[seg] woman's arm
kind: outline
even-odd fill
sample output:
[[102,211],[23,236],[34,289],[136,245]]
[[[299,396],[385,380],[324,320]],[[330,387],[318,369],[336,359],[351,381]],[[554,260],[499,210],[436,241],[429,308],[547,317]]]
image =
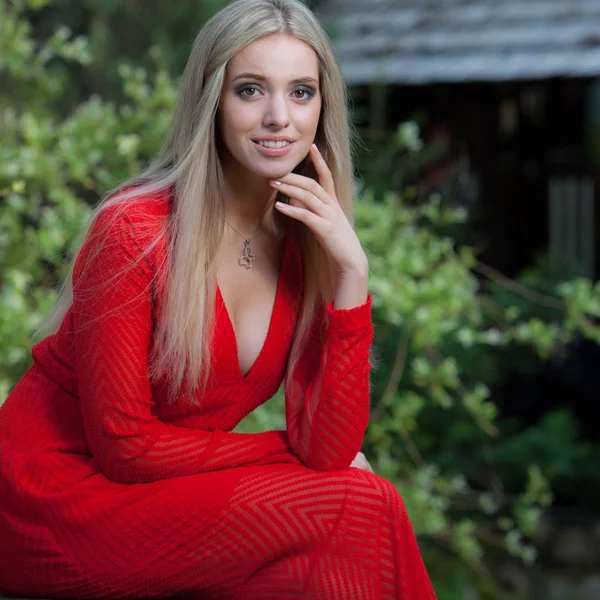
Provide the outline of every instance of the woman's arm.
[[290,204],[276,202],[275,207],[282,213],[303,223],[310,229],[336,266],[338,278],[334,302],[327,308],[325,317],[326,331],[321,342],[320,330],[323,319],[317,320],[309,344],[297,366],[293,379],[286,392],[286,416],[290,441],[295,452],[306,465],[316,469],[329,470],[348,467],[360,449],[369,417],[369,351],[373,334],[371,318],[371,299],[367,292],[368,264],[366,256],[356,235],[337,198],[332,174],[314,143],[309,154],[320,181],[292,173],[271,184],[290,198]]
[[[222,431],[202,431],[165,424],[151,413],[152,400],[148,372],[148,360],[152,329],[152,301],[151,284],[153,270],[148,260],[140,259],[140,228],[124,213],[113,219],[109,209],[100,215],[77,260],[73,274],[74,298],[72,309],[79,393],[84,425],[90,447],[107,477],[118,482],[145,482],[246,465],[299,461],[291,453],[286,432],[272,431],[256,434],[227,433]],[[107,242],[97,245],[107,235]]]
[[[334,310],[333,305],[328,306],[325,314],[316,320],[305,348],[285,392],[287,431],[294,452],[307,467],[328,471],[348,467],[360,450],[369,419],[370,369],[369,353],[373,335],[371,316],[371,296],[364,304],[351,309]],[[321,334],[323,326],[326,326],[325,334]]]

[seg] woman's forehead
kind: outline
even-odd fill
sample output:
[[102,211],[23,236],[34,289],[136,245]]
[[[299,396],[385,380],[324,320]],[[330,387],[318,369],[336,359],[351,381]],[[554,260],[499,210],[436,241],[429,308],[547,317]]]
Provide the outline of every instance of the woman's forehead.
[[246,75],[256,76],[263,79],[274,81],[313,78],[318,81],[319,69],[319,62],[316,52],[306,43],[292,36],[283,34],[273,34],[259,39],[249,44],[234,56],[229,62],[227,70],[229,78],[232,81]]

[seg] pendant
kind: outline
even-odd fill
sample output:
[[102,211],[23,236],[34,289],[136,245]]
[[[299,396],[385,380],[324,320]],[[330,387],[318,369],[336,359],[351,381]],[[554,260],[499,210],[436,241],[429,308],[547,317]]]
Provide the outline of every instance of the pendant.
[[244,254],[240,257],[239,262],[238,260],[239,265],[243,266],[247,269],[251,268],[255,257],[250,246],[250,240],[246,238],[245,243]]

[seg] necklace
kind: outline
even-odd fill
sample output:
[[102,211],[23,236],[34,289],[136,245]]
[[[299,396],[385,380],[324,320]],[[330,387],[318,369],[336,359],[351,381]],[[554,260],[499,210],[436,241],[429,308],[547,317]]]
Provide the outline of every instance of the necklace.
[[262,226],[259,226],[252,236],[247,238],[241,234],[230,224],[226,221],[227,225],[238,235],[243,239],[245,244],[244,251],[238,262],[239,265],[244,267],[247,269],[251,268],[256,257],[255,256],[250,245],[251,241],[251,237],[254,237],[262,228]]

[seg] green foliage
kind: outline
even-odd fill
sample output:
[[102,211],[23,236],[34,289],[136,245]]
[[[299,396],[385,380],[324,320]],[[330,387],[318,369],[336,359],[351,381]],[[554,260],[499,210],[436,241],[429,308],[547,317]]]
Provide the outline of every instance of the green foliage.
[[[405,124],[371,151],[372,173],[364,169],[365,183],[356,212],[358,233],[369,252],[379,365],[374,374],[372,422],[366,437],[367,454],[383,475],[399,483],[416,529],[453,550],[458,558],[479,575],[479,589],[497,598],[500,593],[486,569],[486,555],[500,547],[530,566],[537,554],[530,540],[543,511],[552,501],[550,482],[595,453],[578,441],[570,413],[562,410],[548,415],[539,425],[523,431],[497,419],[497,409],[491,398],[493,387],[498,384],[511,355],[526,353],[539,361],[567,351],[567,345],[580,334],[597,341],[600,330],[597,323],[600,285],[583,279],[553,282],[542,278],[547,290],[531,291],[521,282],[512,282],[496,274],[495,286],[489,286],[474,274],[483,271],[473,249],[456,241],[469,215],[437,193],[418,201],[414,183],[421,169],[439,151],[419,144],[416,124]],[[540,311],[537,305],[545,292],[553,300]],[[394,181],[397,186],[381,191],[381,181]],[[393,177],[384,177],[391,165]]]
[[[530,538],[542,512],[552,500],[551,483],[567,475],[577,461],[592,479],[599,456],[596,449],[579,443],[571,414],[559,410],[526,431],[498,420],[492,393],[513,355],[539,360],[563,351],[576,334],[599,340],[600,287],[582,278],[560,283],[530,272],[517,286],[500,278],[490,287],[473,273],[480,265],[473,249],[457,242],[457,232],[463,231],[469,214],[436,195],[416,204],[415,177],[441,150],[422,145],[417,125],[408,122],[381,143],[361,165],[364,181],[356,207],[357,231],[369,255],[376,336],[373,373],[372,418],[364,448],[377,473],[397,483],[405,501],[441,598],[462,598],[462,590],[474,582],[487,597],[502,598],[500,588],[490,574],[488,557],[507,552],[530,564],[536,557]],[[31,334],[49,313],[74,242],[94,203],[108,188],[141,169],[160,146],[174,102],[176,81],[171,72],[179,72],[189,47],[171,41],[180,30],[189,41],[208,8],[186,14],[187,1],[164,10],[155,3],[30,0],[0,1],[0,190],[0,304],[4,318],[0,322],[0,398],[4,398],[30,363]],[[285,427],[281,392],[242,422],[237,430],[252,431]],[[553,300],[542,309],[521,291],[529,289]],[[122,32],[139,20],[139,38],[125,43]],[[196,15],[182,26],[184,15]]]
[[0,0],[0,90],[0,129],[3,135],[0,157],[0,304],[6,317],[0,323],[0,395],[3,399],[30,362],[31,335],[48,315],[56,297],[56,287],[66,272],[66,259],[90,211],[90,206],[106,191],[131,174],[137,172],[156,151],[165,135],[176,92],[176,84],[166,68],[158,48],[151,51],[155,64],[152,73],[122,61],[119,68],[123,82],[123,101],[118,105],[94,95],[68,112],[60,104],[74,74],[67,69],[88,65],[91,59],[86,39],[73,37],[67,28],[60,26],[45,41],[35,41],[30,23],[25,17],[42,8],[52,6],[51,2],[9,2]]

